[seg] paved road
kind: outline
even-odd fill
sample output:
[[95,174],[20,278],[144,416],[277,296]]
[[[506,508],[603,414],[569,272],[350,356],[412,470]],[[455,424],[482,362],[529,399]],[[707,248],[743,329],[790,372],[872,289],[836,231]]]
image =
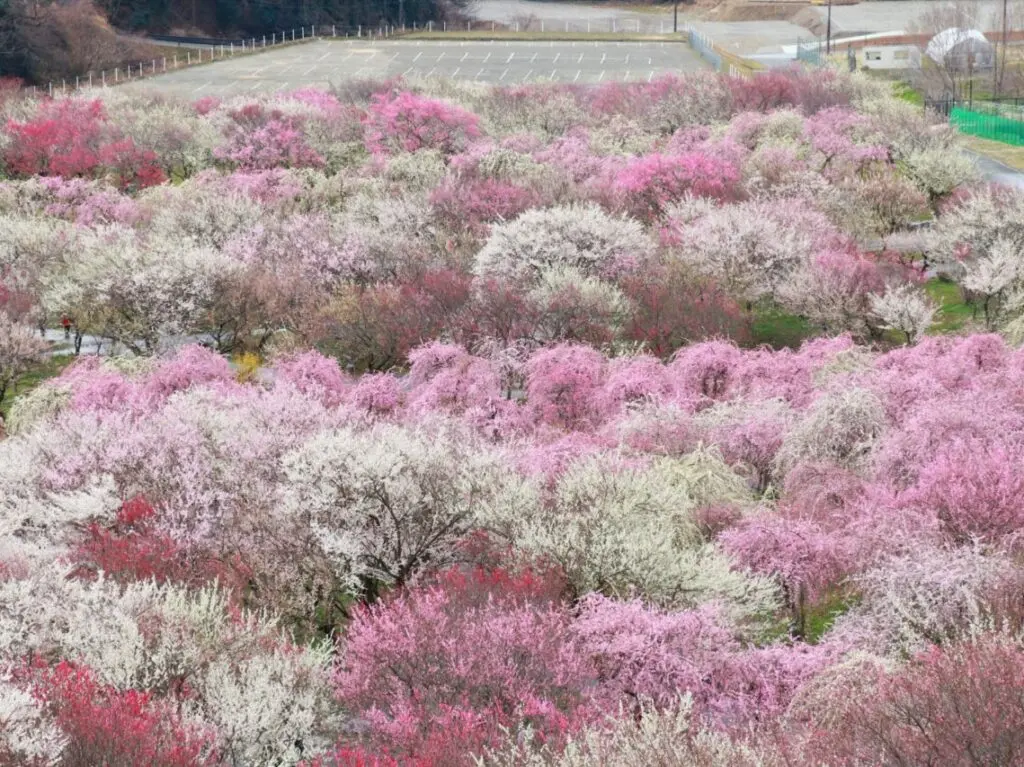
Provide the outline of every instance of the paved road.
[[633,80],[649,80],[661,73],[697,70],[706,65],[687,45],[680,43],[549,42],[399,41],[358,42],[325,40],[181,70],[121,86],[147,92],[166,92],[190,98],[272,92],[310,86],[323,86],[349,78],[402,76],[409,77],[449,77],[495,84],[512,84],[542,80],[569,83],[592,83]]
[[[937,0],[876,0],[849,6],[833,6],[832,11],[833,30],[842,34],[869,33],[909,30],[924,12],[945,5]],[[959,6],[975,18],[973,26],[988,30],[998,28],[1000,24],[1002,4],[999,0],[972,0]],[[824,18],[824,11],[819,10]]]
[[981,174],[986,180],[1018,188],[1024,190],[1024,174],[991,158],[971,152],[967,152],[975,161]]
[[614,30],[621,31],[655,32],[670,29],[672,15],[671,8],[653,9],[637,12],[622,8],[553,2],[534,2],[530,0],[480,0],[473,6],[472,13],[479,20],[513,25],[518,22],[522,27],[527,20],[532,18],[535,22],[530,28],[537,29],[540,21],[544,21],[546,28],[561,28],[567,21],[573,30],[582,30],[588,22],[591,26],[591,31],[612,31],[614,21]]

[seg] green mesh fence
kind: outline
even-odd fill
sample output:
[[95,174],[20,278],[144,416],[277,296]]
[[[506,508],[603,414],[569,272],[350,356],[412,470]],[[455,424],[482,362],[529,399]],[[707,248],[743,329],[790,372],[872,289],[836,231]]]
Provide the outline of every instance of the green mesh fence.
[[954,107],[950,113],[950,122],[955,125],[964,133],[1013,145],[1024,146],[1024,119],[1019,119],[993,114],[973,111],[958,107]]

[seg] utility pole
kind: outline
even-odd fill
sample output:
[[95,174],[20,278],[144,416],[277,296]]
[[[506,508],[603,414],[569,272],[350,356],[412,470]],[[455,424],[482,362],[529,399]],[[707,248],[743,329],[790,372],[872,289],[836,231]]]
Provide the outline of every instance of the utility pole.
[[831,24],[832,4],[832,0],[828,0],[827,23],[826,51],[826,55],[829,56],[831,52]]
[[405,19],[404,4],[405,0],[399,0],[399,25],[404,31],[405,23]]
[[673,17],[673,33],[678,33],[678,12],[679,0],[675,0],[674,6]]
[[995,89],[996,98],[1000,96],[1002,87],[1003,77],[1005,71],[1007,50],[1007,25],[1008,21],[1007,6],[1007,0],[1003,0],[1002,17],[1002,36],[1000,56],[1000,60],[994,62],[994,67],[996,76]]

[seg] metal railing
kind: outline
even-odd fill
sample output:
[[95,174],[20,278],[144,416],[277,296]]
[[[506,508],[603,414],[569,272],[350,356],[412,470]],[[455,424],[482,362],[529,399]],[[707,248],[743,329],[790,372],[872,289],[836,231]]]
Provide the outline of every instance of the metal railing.
[[808,65],[816,67],[822,66],[825,60],[824,45],[822,41],[817,39],[809,39],[798,38],[797,42],[796,59]]
[[713,66],[715,70],[736,77],[751,77],[761,66],[725,50],[707,35],[689,25],[685,25],[689,44],[702,58]]
[[986,139],[1017,146],[1024,146],[1024,100],[1017,98],[995,100],[994,101],[951,98],[925,100],[924,108],[942,116],[964,133]]
[[26,86],[27,91],[51,96],[84,88],[115,86],[184,68],[262,52],[267,49],[308,42],[319,39],[340,37],[374,39],[393,37],[401,32],[397,27],[384,25],[370,28],[359,26],[349,29],[336,25],[313,25],[249,38],[224,39],[157,36],[150,38],[155,42],[166,42],[195,48],[184,53],[136,61],[117,67],[57,81],[50,81],[47,86]]

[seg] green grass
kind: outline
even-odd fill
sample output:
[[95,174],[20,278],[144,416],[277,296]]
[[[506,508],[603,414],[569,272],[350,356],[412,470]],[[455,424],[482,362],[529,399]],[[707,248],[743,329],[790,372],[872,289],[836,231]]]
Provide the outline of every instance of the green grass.
[[940,306],[929,333],[934,334],[954,333],[962,330],[974,320],[974,311],[971,306],[964,302],[958,286],[953,282],[934,277],[925,284],[925,290],[929,297]]
[[856,604],[857,599],[843,589],[835,589],[826,595],[824,599],[819,604],[807,609],[804,621],[804,640],[810,644],[817,644],[828,630],[832,628],[837,618],[848,611]]
[[1017,146],[974,136],[964,136],[964,143],[967,148],[981,155],[988,157],[1016,170],[1024,170],[1024,146]]
[[12,386],[8,389],[4,398],[0,404],[0,415],[6,418],[15,398],[30,391],[46,380],[58,376],[70,363],[77,358],[73,355],[61,355],[47,358],[27,371],[17,378]]
[[806,339],[814,334],[814,329],[804,318],[783,312],[775,308],[756,309],[751,328],[753,345],[760,345],[764,344],[776,349],[783,348],[797,348]]
[[893,84],[894,95],[899,99],[903,100],[923,108],[924,104],[924,97],[922,93],[912,87],[904,81],[900,81]]

